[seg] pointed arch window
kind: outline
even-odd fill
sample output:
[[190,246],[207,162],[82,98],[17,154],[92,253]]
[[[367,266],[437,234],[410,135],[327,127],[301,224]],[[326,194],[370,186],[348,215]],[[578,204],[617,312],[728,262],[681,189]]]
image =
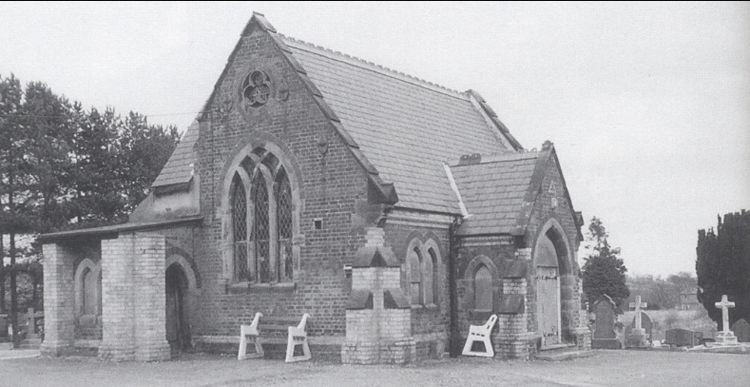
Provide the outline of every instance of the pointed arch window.
[[247,203],[246,192],[240,178],[236,175],[232,186],[231,201],[233,228],[234,270],[234,281],[242,281],[249,277],[247,261],[248,255],[247,234]]
[[492,275],[490,270],[485,265],[480,264],[474,275],[474,309],[480,311],[491,311],[493,307],[492,280]]
[[442,280],[440,276],[441,259],[437,242],[432,238],[428,238],[424,243],[418,237],[411,240],[407,247],[405,262],[408,280],[408,289],[406,289],[412,306],[420,306],[432,309],[439,307],[439,297]]
[[96,274],[90,268],[86,268],[83,274],[82,284],[83,288],[82,306],[81,308],[84,315],[98,315],[98,279]]
[[438,305],[437,295],[439,294],[438,268],[439,270],[437,255],[434,248],[429,248],[428,251],[429,258],[425,260],[425,267],[424,271],[425,275],[424,285],[425,291],[425,303]]
[[294,245],[295,211],[293,189],[288,174],[279,159],[273,154],[262,148],[257,148],[241,162],[233,180],[230,191],[231,228],[233,241],[232,278],[235,283],[247,282],[260,284],[267,283],[288,283],[294,280]]
[[422,303],[422,272],[421,268],[422,258],[418,247],[415,247],[408,256],[408,261],[410,272],[410,286],[411,304],[418,305]]
[[253,228],[254,256],[254,268],[258,278],[251,278],[251,280],[256,280],[261,283],[266,283],[271,282],[270,263],[270,253],[269,196],[265,178],[261,172],[257,171],[252,182],[252,188],[254,220]]
[[277,179],[277,191],[276,195],[277,203],[277,213],[278,245],[279,258],[278,261],[278,269],[282,282],[287,281],[291,281],[293,276],[293,253],[292,249],[293,219],[293,208],[291,187],[287,175],[282,171]]

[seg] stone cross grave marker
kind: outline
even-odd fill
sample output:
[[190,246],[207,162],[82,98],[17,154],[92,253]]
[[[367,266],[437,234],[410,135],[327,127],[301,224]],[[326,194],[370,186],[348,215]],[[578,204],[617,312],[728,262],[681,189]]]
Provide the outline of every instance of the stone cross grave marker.
[[641,302],[641,297],[639,294],[635,299],[635,313],[634,320],[635,326],[626,336],[626,347],[648,347],[649,345],[646,332],[642,324],[642,313],[641,308],[646,306],[646,304]]
[[635,306],[635,329],[639,329],[638,330],[642,329],[642,322],[641,309],[642,307],[646,308],[646,304],[641,302],[641,297],[639,294],[637,297],[636,295]]
[[721,302],[714,303],[716,307],[722,309],[722,331],[718,332],[716,338],[716,345],[735,345],[738,343],[737,338],[734,334],[730,329],[729,324],[729,308],[735,307],[735,303],[728,301],[727,295],[722,295],[722,299]]

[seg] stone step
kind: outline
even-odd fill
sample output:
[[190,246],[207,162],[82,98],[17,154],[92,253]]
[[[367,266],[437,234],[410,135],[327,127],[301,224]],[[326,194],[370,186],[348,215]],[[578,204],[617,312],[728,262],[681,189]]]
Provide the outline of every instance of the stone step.
[[536,355],[535,358],[540,360],[551,361],[559,361],[592,356],[595,352],[591,351],[584,351],[580,350],[573,344],[556,344],[542,347]]
[[596,352],[592,350],[579,350],[575,349],[561,352],[549,352],[545,353],[540,351],[535,357],[537,360],[550,361],[559,361],[570,360],[578,358],[584,358],[593,356]]
[[41,345],[41,339],[23,339],[20,344],[19,349],[39,349]]

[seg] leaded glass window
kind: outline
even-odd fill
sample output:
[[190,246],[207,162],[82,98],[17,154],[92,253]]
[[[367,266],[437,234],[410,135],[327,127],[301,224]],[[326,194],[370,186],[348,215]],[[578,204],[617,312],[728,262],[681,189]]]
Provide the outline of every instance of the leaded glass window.
[[265,178],[259,170],[252,182],[254,213],[254,233],[255,255],[256,270],[258,274],[257,281],[261,283],[267,283],[271,281],[270,264],[270,241],[269,218],[269,196]]
[[[231,218],[233,266],[232,282],[271,283],[292,281],[294,272],[294,258],[293,239],[295,220],[294,203],[292,185],[285,169],[278,157],[261,147],[253,149],[238,165],[229,192],[229,205],[231,209]],[[248,176],[245,180],[240,176]]]
[[292,197],[291,188],[288,179],[283,172],[280,176],[280,182],[278,186],[277,199],[277,215],[278,239],[278,271],[281,282],[287,282],[293,280],[292,229]]
[[248,279],[247,251],[247,206],[246,193],[241,180],[237,177],[234,182],[231,197],[232,218],[233,228],[234,270],[234,281],[244,281]]

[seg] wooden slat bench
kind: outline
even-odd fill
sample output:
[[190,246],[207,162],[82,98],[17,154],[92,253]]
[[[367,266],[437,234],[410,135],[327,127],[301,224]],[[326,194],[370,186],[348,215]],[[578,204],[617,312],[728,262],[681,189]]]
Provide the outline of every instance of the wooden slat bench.
[[[301,321],[293,318],[281,318],[277,317],[269,318],[264,318],[261,313],[256,313],[255,317],[250,325],[241,325],[241,332],[240,345],[238,355],[238,360],[250,358],[264,357],[263,343],[270,344],[287,344],[285,362],[292,362],[308,360],[312,357],[307,340],[306,325],[309,315],[305,313],[302,317]],[[255,346],[255,353],[248,355],[246,349],[249,342],[252,342]],[[294,356],[294,350],[296,346],[301,346],[303,355]]]

